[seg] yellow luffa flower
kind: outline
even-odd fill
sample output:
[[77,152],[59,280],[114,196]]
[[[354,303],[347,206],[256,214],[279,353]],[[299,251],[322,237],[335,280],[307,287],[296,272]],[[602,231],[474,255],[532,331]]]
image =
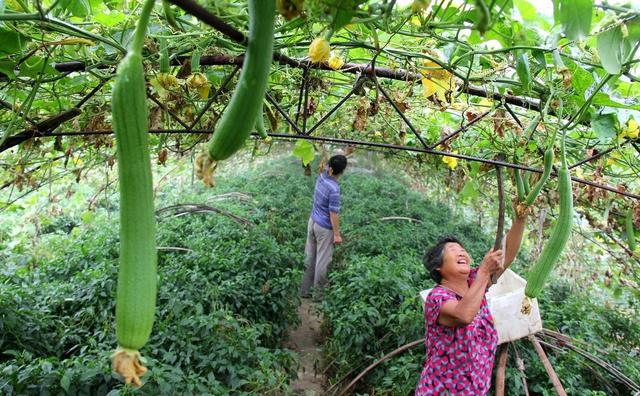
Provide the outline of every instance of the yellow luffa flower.
[[[454,170],[457,167],[458,163],[457,158],[454,157],[444,156],[442,157],[442,161],[448,165],[450,169]],[[457,155],[457,151],[453,151],[452,153]]]
[[309,56],[312,63],[320,63],[325,61],[329,59],[330,50],[330,46],[328,41],[323,38],[318,37],[310,44],[309,49]]
[[206,76],[202,73],[196,72],[187,78],[187,86],[191,89],[197,90],[199,96],[203,99],[207,99],[209,92],[210,88],[210,84]]
[[151,85],[162,99],[167,98],[169,94],[180,86],[180,83],[176,77],[168,73],[158,73],[155,78],[151,79],[150,82]]
[[328,63],[329,67],[333,69],[333,70],[337,70],[341,68],[344,64],[345,63],[343,59],[335,54],[331,54],[333,55],[329,58]]
[[630,118],[627,123],[627,127],[625,130],[626,137],[627,136],[631,139],[637,139],[639,135],[640,130],[637,123],[634,118]]
[[613,152],[609,157],[607,160],[607,165],[610,166],[614,165],[617,161],[618,163],[619,155],[615,152]]
[[438,65],[438,64],[430,60],[424,60],[423,65],[429,69],[421,69],[421,74],[425,77],[422,79],[423,89],[423,95],[426,97],[430,97],[435,94],[438,99],[442,102],[447,102],[446,95],[447,91],[453,91],[455,87],[452,74]]
[[429,59],[425,59],[423,62],[423,66],[426,68],[421,71],[423,75],[431,77],[438,80],[447,80],[451,79],[452,75],[448,70],[444,69],[437,63]]
[[178,87],[179,83],[176,77],[171,74],[167,73],[159,73],[156,78],[160,86],[165,89],[174,89]]

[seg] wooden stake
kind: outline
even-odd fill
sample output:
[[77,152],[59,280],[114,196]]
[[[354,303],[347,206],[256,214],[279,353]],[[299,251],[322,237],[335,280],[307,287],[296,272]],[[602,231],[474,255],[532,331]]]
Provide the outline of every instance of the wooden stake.
[[496,396],[505,396],[505,382],[506,366],[508,355],[508,344],[505,343],[499,346],[499,351],[498,364],[496,376]]
[[549,360],[542,347],[534,335],[530,335],[529,339],[533,344],[546,371],[549,376],[551,381],[554,386],[556,391],[559,396],[567,396],[567,394],[563,387],[552,366]]
[[520,371],[523,384],[525,393],[525,396],[529,396],[528,386],[527,383],[525,373],[524,361],[520,358],[516,345],[512,342],[511,343],[512,347],[513,346],[515,352],[516,358],[516,365],[518,370]]

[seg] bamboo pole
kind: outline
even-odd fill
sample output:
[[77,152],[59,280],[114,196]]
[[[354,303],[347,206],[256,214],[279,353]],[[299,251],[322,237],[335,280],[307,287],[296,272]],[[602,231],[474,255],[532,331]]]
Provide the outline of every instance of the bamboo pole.
[[530,335],[529,339],[533,344],[536,351],[556,391],[559,396],[567,396],[567,394],[563,387],[548,358],[542,347],[534,335]]
[[504,343],[499,347],[498,358],[498,363],[496,375],[496,383],[495,387],[496,391],[495,396],[505,396],[505,386],[506,366],[508,355],[508,344]]
[[511,341],[511,345],[512,345],[515,352],[516,360],[516,364],[517,368],[520,372],[525,394],[525,396],[529,396],[529,392],[525,373],[524,361],[520,358],[516,345],[512,342]]

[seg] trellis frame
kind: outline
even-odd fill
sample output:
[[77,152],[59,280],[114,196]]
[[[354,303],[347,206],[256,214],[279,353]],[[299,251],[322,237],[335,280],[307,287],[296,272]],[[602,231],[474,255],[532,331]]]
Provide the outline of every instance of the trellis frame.
[[[427,145],[421,135],[378,82],[378,78],[414,82],[424,78],[421,74],[401,69],[389,69],[376,67],[374,61],[369,64],[360,64],[346,63],[339,70],[344,73],[350,73],[358,75],[351,91],[346,95],[326,114],[313,126],[307,130],[308,80],[311,69],[333,71],[326,62],[313,64],[306,60],[293,59],[275,50],[273,59],[281,65],[303,69],[303,74],[296,118],[299,122],[300,110],[302,106],[302,127],[292,120],[279,103],[268,92],[266,98],[275,108],[295,131],[297,135],[280,134],[276,133],[270,135],[279,138],[304,139],[336,143],[417,152],[451,157],[540,173],[540,169],[533,168],[500,160],[494,160],[434,150],[435,148],[451,139],[488,115],[490,111],[484,113],[475,119],[431,145]],[[366,78],[372,79],[376,86],[420,142],[423,148],[382,143],[324,137],[310,135],[334,113],[344,105]],[[100,90],[107,80],[102,81],[75,106],[36,124],[31,120],[32,127],[5,140],[0,146],[0,153],[25,141],[35,137],[80,135],[84,132],[70,133],[53,133],[61,124],[74,118],[81,114],[81,107]],[[233,72],[227,76],[221,86],[200,111],[194,122],[187,124],[165,106],[149,92],[147,96],[174,120],[184,128],[180,133],[191,133],[205,113],[232,79],[242,65],[244,56],[206,55],[201,57],[200,65],[204,66],[223,65],[235,65]],[[228,24],[193,0],[168,0],[172,3],[239,44],[246,45],[246,36],[234,27]],[[488,98],[500,103],[522,128],[522,124],[509,105],[515,106],[534,111],[542,111],[542,99],[538,100],[493,92],[468,84],[466,80],[460,87],[461,92],[474,96]],[[624,191],[616,188],[575,177],[571,177],[575,182],[587,185],[640,201],[640,195]],[[66,74],[88,70],[84,61],[71,61],[55,64],[54,68]],[[618,147],[611,147],[571,165],[571,169],[593,161],[626,145],[630,140],[622,142]],[[172,60],[173,65],[180,65],[188,58],[175,56]],[[113,68],[113,66],[98,64],[90,67],[105,68]],[[635,142],[631,142],[636,151],[640,152],[640,148]],[[551,117],[557,114],[551,108],[548,113]],[[170,133],[171,130],[156,131],[156,133]],[[445,69],[449,70],[447,65],[436,62]],[[213,131],[200,131],[196,133],[209,133]],[[4,108],[11,104],[1,104]],[[555,169],[551,176],[556,176]]]

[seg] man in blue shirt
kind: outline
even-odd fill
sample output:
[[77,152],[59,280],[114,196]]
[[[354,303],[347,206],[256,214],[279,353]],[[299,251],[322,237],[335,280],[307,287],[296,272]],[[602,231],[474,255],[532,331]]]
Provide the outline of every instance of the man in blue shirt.
[[301,294],[303,298],[309,298],[312,285],[320,298],[327,280],[327,270],[332,258],[333,245],[342,243],[339,224],[340,202],[340,188],[337,181],[347,166],[347,158],[343,155],[335,155],[329,159],[327,170],[321,173],[318,177],[316,183],[312,210],[308,225],[307,238],[305,250],[306,260],[306,269],[302,279]]

